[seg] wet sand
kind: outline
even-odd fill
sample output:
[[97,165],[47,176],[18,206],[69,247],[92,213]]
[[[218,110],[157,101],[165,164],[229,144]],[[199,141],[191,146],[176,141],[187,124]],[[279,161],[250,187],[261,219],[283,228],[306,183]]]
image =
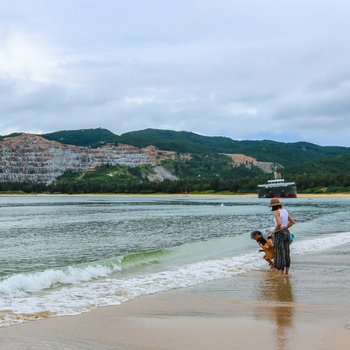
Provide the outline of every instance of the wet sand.
[[223,280],[216,281],[188,288],[142,297],[118,306],[102,308],[79,316],[51,318],[0,329],[0,349],[65,349],[69,350],[88,349],[142,349],[146,350],[199,349],[272,349],[285,350],[289,349],[327,350],[331,349],[348,350],[350,342],[350,254],[350,246],[318,255],[297,256],[293,261],[292,273],[288,278],[265,269]]

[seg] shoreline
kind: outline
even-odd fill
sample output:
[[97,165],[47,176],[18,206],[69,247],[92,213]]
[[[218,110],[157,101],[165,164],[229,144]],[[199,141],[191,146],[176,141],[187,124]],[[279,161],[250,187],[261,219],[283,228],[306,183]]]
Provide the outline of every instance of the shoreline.
[[300,194],[296,195],[299,196],[296,198],[350,198],[350,193],[330,193],[328,194]]
[[[107,193],[71,194],[56,194],[40,193],[36,194],[16,193],[0,193],[0,197],[179,197],[183,198],[190,197],[188,198],[199,197],[251,197],[258,198],[256,193],[238,194],[224,194],[220,193],[216,194],[170,194],[163,193],[147,194],[127,194],[123,193],[119,194],[115,193]],[[340,193],[318,194],[306,194],[302,193],[298,194],[296,199],[301,198],[303,199],[308,198],[350,198],[350,192],[348,193]],[[263,199],[270,199],[268,198],[260,198]],[[285,198],[280,199],[284,200]]]

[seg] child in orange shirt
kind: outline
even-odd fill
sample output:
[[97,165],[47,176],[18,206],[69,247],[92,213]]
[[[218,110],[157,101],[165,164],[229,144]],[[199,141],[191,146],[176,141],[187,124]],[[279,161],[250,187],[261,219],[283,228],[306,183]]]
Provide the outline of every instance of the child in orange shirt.
[[264,251],[265,253],[264,257],[263,257],[269,264],[272,269],[274,266],[273,260],[274,256],[274,247],[273,243],[272,238],[271,236],[266,236],[266,240],[264,237],[261,231],[256,230],[251,233],[251,239],[252,239],[256,240],[261,249],[260,251]]

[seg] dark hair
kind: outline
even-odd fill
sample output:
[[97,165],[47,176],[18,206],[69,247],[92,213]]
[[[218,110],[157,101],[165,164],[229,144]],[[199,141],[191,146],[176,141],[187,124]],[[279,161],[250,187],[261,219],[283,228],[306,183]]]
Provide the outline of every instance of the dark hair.
[[258,235],[262,235],[261,231],[256,230],[252,232],[251,233],[251,239],[256,239],[254,238]]
[[282,205],[275,205],[277,206],[272,206],[271,212],[272,211],[274,211],[282,208]]

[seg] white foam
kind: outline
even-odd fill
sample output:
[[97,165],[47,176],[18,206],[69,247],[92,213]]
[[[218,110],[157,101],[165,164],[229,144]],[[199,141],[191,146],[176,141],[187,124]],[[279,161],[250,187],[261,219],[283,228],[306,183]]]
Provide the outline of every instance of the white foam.
[[11,314],[7,315],[7,321],[2,323],[2,326],[15,323],[23,322],[23,319],[18,320],[14,314],[33,314],[48,311],[55,315],[73,315],[88,311],[99,306],[112,305],[116,305],[140,296],[193,285],[216,279],[227,278],[237,274],[246,272],[255,268],[259,267],[264,263],[258,253],[253,253],[239,257],[200,262],[195,264],[189,264],[166,271],[123,279],[116,279],[108,278],[101,280],[94,280],[72,286],[66,286],[63,288],[46,290],[45,293],[35,293],[31,295],[21,296],[14,296],[10,294],[5,297],[0,299],[0,310],[4,309],[11,310]]
[[96,278],[105,277],[115,271],[120,271],[120,261],[111,259],[108,263],[100,264],[94,264],[85,266],[75,267],[71,266],[65,269],[50,269],[40,272],[29,274],[17,274],[5,279],[0,282],[0,295],[32,293],[41,291],[52,287],[59,284],[75,284],[82,282],[89,281]]
[[[55,315],[72,315],[88,311],[99,306],[116,305],[140,296],[170,290],[176,288],[186,287],[218,279],[227,278],[259,268],[268,266],[259,253],[250,253],[245,255],[215,260],[210,260],[178,266],[166,271],[135,276],[112,278],[108,277],[111,270],[103,266],[93,268],[87,267],[81,270],[75,268],[68,274],[60,274],[56,272],[45,271],[41,274],[35,274],[35,280],[31,280],[28,276],[17,275],[0,283],[0,290],[5,293],[0,300],[0,310],[10,310],[2,322],[2,326],[20,322],[16,317],[16,314],[36,313],[48,311]],[[316,252],[328,249],[344,244],[350,243],[350,233],[340,233],[335,235],[330,235],[326,237],[294,242],[292,246],[293,254],[304,254],[310,252]],[[71,284],[58,288],[50,288],[57,282]],[[24,290],[28,293],[24,297],[10,291]],[[92,276],[107,277],[100,279],[91,279]],[[43,286],[50,289],[43,291]],[[34,287],[37,283],[41,287]],[[40,293],[35,292],[40,289]]]
[[303,254],[311,252],[316,252],[329,249],[346,244],[350,243],[350,232],[340,233],[331,235],[327,235],[327,237],[318,238],[299,241],[297,235],[295,239],[297,241],[291,245],[292,250],[293,248],[293,253],[298,254]]

